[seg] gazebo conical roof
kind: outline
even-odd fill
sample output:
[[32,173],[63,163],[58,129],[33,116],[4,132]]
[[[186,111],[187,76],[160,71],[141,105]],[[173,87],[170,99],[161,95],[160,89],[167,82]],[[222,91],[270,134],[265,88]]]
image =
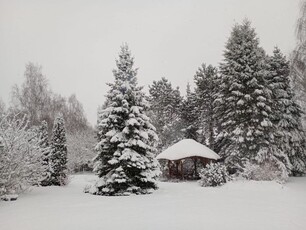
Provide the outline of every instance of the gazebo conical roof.
[[192,139],[183,139],[165,150],[156,157],[158,159],[162,159],[171,160],[173,161],[191,157],[199,157],[216,160],[220,159],[220,156],[212,150],[207,147],[204,145],[199,143]]

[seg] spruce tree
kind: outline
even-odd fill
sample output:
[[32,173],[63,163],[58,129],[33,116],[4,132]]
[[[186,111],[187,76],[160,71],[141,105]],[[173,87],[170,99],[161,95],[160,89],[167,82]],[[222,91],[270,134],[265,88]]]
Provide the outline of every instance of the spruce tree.
[[275,139],[276,151],[278,152],[277,156],[284,164],[288,170],[291,170],[291,175],[297,175],[302,174],[305,170],[306,157],[305,153],[306,149],[305,142],[305,134],[303,131],[301,122],[302,116],[302,111],[299,105],[295,101],[295,97],[292,89],[289,75],[290,73],[290,65],[285,56],[281,53],[280,49],[276,47],[273,52],[273,56],[268,58],[270,75],[268,79],[270,88],[271,88],[273,101],[272,109],[273,113],[273,123],[276,127]]
[[202,65],[195,74],[194,79],[196,86],[195,91],[196,95],[199,119],[199,128],[201,131],[201,135],[200,142],[206,145],[212,149],[214,149],[215,139],[215,132],[216,126],[214,118],[214,106],[215,94],[217,86],[216,84],[217,82],[218,73],[217,69],[211,65],[205,66],[207,65],[203,64]]
[[183,127],[184,134],[184,138],[197,140],[198,138],[198,134],[197,132],[199,128],[199,115],[196,94],[190,90],[190,84],[188,83],[186,91],[186,97],[183,101],[182,106],[181,117],[184,128]]
[[218,84],[219,92],[215,101],[217,119],[220,124],[221,130],[218,136],[219,140],[222,140],[222,146],[220,154],[226,158],[229,164],[246,160],[259,164],[263,164],[270,156],[270,140],[273,135],[273,129],[271,119],[271,103],[272,105],[271,93],[266,82],[266,77],[268,73],[265,58],[265,52],[259,46],[259,41],[256,34],[249,21],[245,20],[241,25],[235,25],[232,31],[224,52],[224,60],[220,67],[221,78]]
[[50,162],[50,149],[48,137],[48,125],[46,121],[42,121],[38,131],[39,135],[39,145],[41,149],[43,157],[43,166],[45,170],[44,174],[44,178],[41,183],[41,185],[46,186],[50,184],[50,177],[51,173]]
[[159,142],[158,149],[161,150],[166,148],[178,141],[183,137],[181,116],[182,98],[180,94],[179,88],[173,88],[171,83],[167,79],[163,77],[160,81],[153,81],[153,85],[149,86],[150,97],[149,95],[150,108],[152,116],[152,122],[155,127],[160,140]]
[[100,179],[91,190],[91,193],[99,195],[117,195],[144,194],[148,193],[153,189],[157,189],[156,179],[159,174],[159,165],[153,154],[155,150],[154,146],[158,138],[155,132],[155,129],[146,115],[148,105],[141,87],[137,86],[137,69],[133,68],[134,62],[134,58],[132,57],[127,45],[123,45],[121,49],[118,60],[116,60],[117,69],[113,70],[113,74],[115,78],[115,83],[109,84],[110,89],[107,95],[107,103],[100,115],[99,133],[100,141],[96,147],[98,153],[95,159],[95,171],[98,175]]
[[50,156],[50,165],[52,172],[51,170],[50,182],[52,185],[56,185],[61,186],[67,184],[68,177],[67,172],[68,174],[67,167],[67,152],[66,133],[64,124],[64,120],[62,116],[58,116],[55,120],[54,123],[52,137],[51,141]]

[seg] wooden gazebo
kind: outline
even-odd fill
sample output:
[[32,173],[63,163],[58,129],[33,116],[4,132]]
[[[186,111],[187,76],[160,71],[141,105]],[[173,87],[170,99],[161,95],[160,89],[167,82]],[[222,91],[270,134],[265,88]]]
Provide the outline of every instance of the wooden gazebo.
[[199,143],[192,139],[184,139],[173,145],[158,155],[156,158],[160,160],[167,160],[169,173],[169,178],[171,178],[175,175],[177,177],[184,179],[184,161],[188,159],[192,159],[194,166],[193,165],[194,175],[198,175],[197,168],[197,163],[200,162],[204,166],[209,163],[216,160],[220,159],[220,156],[212,150],[205,146]]

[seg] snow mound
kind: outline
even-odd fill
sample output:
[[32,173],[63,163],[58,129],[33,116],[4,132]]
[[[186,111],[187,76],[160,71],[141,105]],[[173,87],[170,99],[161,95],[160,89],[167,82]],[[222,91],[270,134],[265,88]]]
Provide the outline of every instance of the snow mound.
[[177,160],[189,157],[195,157],[193,156],[217,160],[218,159],[220,159],[220,156],[212,150],[207,147],[206,146],[199,143],[192,139],[184,139],[173,145],[161,153],[155,158],[159,159],[176,160]]
[[282,190],[286,188],[284,184],[279,183],[275,181],[257,181],[253,180],[237,179],[238,180],[231,181],[227,183],[223,186],[223,189],[231,189],[232,191],[236,190],[243,191],[258,191],[256,192],[265,191],[269,191]]

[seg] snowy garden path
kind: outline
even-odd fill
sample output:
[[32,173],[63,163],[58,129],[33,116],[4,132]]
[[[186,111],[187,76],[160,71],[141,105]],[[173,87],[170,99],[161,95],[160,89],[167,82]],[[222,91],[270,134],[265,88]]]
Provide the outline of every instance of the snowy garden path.
[[160,189],[151,195],[146,195],[126,197],[103,197],[82,193],[83,187],[95,178],[91,175],[76,175],[71,179],[71,183],[65,187],[51,187],[35,188],[21,196],[14,202],[0,202],[0,216],[1,230],[76,230],[126,229],[141,230],[153,229],[160,230],[165,229],[169,230],[206,229],[212,230],[237,229],[301,230],[306,228],[306,178],[293,178],[284,186],[273,182],[236,181],[219,188],[205,188],[198,186],[196,182],[174,183],[159,183]]

